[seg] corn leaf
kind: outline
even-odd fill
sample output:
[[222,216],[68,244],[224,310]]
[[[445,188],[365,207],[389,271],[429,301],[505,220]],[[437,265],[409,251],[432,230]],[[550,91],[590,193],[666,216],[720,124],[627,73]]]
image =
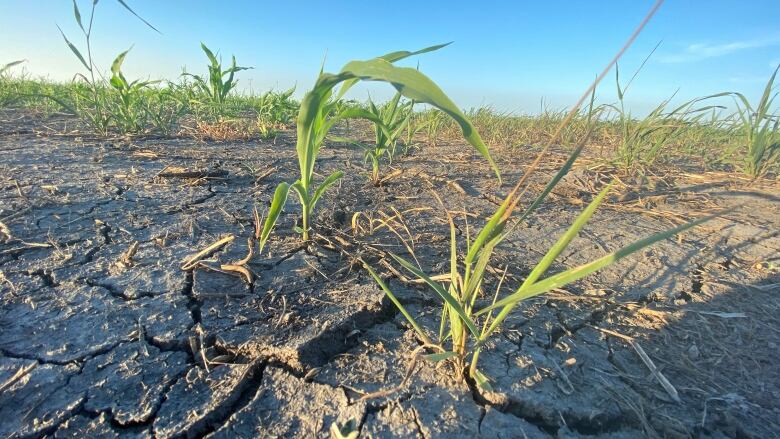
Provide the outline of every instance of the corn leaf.
[[363,61],[353,61],[347,64],[342,70],[342,74],[347,74],[363,80],[390,82],[404,96],[417,102],[426,103],[435,107],[449,115],[460,127],[464,137],[490,164],[500,182],[500,172],[479,134],[471,123],[462,112],[438,86],[426,76],[416,69],[397,67],[384,59],[378,58],[373,60]]
[[341,171],[335,171],[330,175],[318,186],[310,200],[311,205],[311,209],[313,209],[317,202],[325,191],[333,184],[345,174]]
[[262,253],[264,247],[277,221],[286,202],[290,188],[289,184],[282,182],[277,186],[266,218],[262,229],[259,241],[259,253]]

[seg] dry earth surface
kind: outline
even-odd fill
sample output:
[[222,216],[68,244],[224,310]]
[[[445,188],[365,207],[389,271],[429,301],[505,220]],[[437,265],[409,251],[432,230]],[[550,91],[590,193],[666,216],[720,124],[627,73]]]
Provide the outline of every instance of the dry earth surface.
[[[392,164],[400,173],[380,187],[369,185],[359,151],[329,144],[318,161],[320,177],[340,168],[348,174],[318,206],[315,241],[303,246],[291,230],[299,207],[290,201],[266,253],[251,259],[254,283],[213,268],[244,258],[253,229],[252,207],[266,209],[275,186],[298,173],[292,133],[283,133],[275,141],[205,142],[173,138],[110,140],[56,134],[72,129],[73,121],[61,118],[42,119],[15,112],[0,113],[0,221],[5,227],[0,233],[0,437],[158,437],[328,437],[331,424],[359,429],[360,437],[617,438],[649,437],[767,438],[780,436],[780,190],[775,182],[749,185],[740,178],[672,169],[642,185],[625,182],[556,264],[556,269],[575,266],[716,207],[738,207],[722,218],[655,246],[585,280],[520,305],[479,361],[494,390],[487,392],[455,379],[451,365],[414,362],[411,376],[404,381],[418,339],[356,260],[360,257],[376,267],[421,323],[437,331],[438,300],[422,285],[411,283],[383,259],[387,251],[407,253],[402,238],[429,272],[444,273],[448,263],[448,227],[431,192],[433,187],[459,219],[459,234],[467,232],[462,212],[470,211],[469,224],[479,226],[508,186],[498,187],[485,163],[463,145],[426,146]],[[537,215],[515,230],[496,252],[488,292],[505,268],[509,287],[515,286],[609,177],[587,157],[564,181]],[[526,147],[493,152],[509,183],[517,180],[534,155]],[[230,233],[237,238],[213,252],[192,271],[181,270],[184,259]],[[566,156],[555,152],[534,179],[537,191]],[[205,170],[209,178],[164,177],[181,170]],[[396,215],[389,228],[379,221]],[[653,361],[654,374],[639,353]]]

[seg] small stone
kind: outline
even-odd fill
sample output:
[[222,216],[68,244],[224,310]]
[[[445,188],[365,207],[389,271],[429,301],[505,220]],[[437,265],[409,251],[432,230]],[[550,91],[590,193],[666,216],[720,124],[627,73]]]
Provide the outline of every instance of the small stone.
[[694,360],[699,358],[700,356],[700,352],[698,348],[695,344],[692,344],[688,350],[688,357]]

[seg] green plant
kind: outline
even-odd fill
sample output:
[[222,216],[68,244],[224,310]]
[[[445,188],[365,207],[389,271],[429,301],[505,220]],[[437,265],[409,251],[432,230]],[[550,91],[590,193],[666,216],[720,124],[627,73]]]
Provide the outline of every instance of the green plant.
[[300,105],[291,97],[296,88],[292,88],[280,93],[269,91],[252,100],[252,103],[257,115],[257,126],[262,138],[274,137],[279,129],[285,128],[291,124],[295,114]]
[[[465,139],[489,162],[500,181],[499,171],[478,133],[462,112],[433,81],[415,69],[396,67],[392,63],[411,56],[437,50],[446,45],[437,45],[414,52],[403,51],[390,53],[367,61],[354,61],[347,63],[337,75],[321,72],[312,90],[305,95],[301,103],[297,123],[297,139],[296,148],[300,170],[300,178],[289,187],[296,191],[302,207],[302,223],[298,230],[304,240],[308,240],[311,224],[311,213],[327,188],[337,181],[344,173],[340,171],[333,172],[318,185],[314,182],[314,168],[317,156],[329,131],[337,121],[349,118],[364,118],[376,123],[377,117],[362,108],[350,107],[334,115],[334,111],[343,95],[359,81],[378,81],[392,84],[404,97],[417,102],[426,103],[442,110],[460,125]],[[273,204],[277,198],[286,200],[287,192],[277,190]],[[277,218],[270,215],[266,221],[272,227]],[[343,84],[334,99],[333,92],[338,84]]]
[[[98,134],[107,135],[111,126],[113,117],[109,104],[104,80],[94,62],[92,48],[92,34],[95,12],[98,0],[92,1],[89,19],[85,28],[76,0],[73,0],[74,18],[84,37],[87,57],[83,56],[82,52],[70,41],[60,27],[58,27],[63,38],[70,49],[87,71],[88,75],[76,74],[83,82],[83,86],[72,87],[73,95],[64,100],[49,96],[63,106],[79,116],[89,124]],[[122,6],[153,30],[158,31],[137,14],[122,0],[117,0]]]
[[[616,112],[617,116],[617,122],[620,132],[619,142],[616,146],[614,160],[624,171],[631,172],[643,171],[647,167],[653,165],[661,156],[665,148],[685,132],[687,128],[694,125],[704,115],[706,111],[718,107],[712,106],[693,108],[693,104],[711,97],[697,98],[686,102],[667,112],[667,107],[674,96],[663,101],[654,108],[648,115],[641,119],[635,119],[625,105],[625,94],[632,81],[622,88],[620,83],[619,68],[616,64],[615,73],[619,105],[609,105],[605,106]],[[639,70],[633,75],[632,80],[636,77]]]
[[374,143],[369,145],[354,141],[348,141],[363,148],[365,160],[372,163],[371,181],[375,186],[379,186],[381,182],[380,175],[380,162],[385,156],[391,164],[396,154],[396,150],[399,139],[406,130],[413,112],[414,101],[401,102],[402,94],[398,91],[390,101],[379,107],[369,98],[367,113],[368,111],[374,133]]
[[18,97],[11,87],[12,81],[11,75],[8,73],[11,68],[24,62],[24,60],[17,60],[0,66],[0,108],[5,107],[17,101]]
[[121,66],[130,49],[117,55],[111,66],[112,76],[108,83],[116,91],[115,99],[109,100],[109,108],[117,128],[124,133],[135,133],[143,131],[147,124],[147,119],[151,110],[146,103],[144,92],[150,86],[161,81],[143,81],[137,80],[129,82],[121,71]]
[[[610,190],[610,184],[598,194],[570,227],[546,253],[512,294],[500,298],[502,279],[497,285],[492,301],[486,300],[484,289],[487,285],[485,273],[496,248],[518,226],[543,203],[547,196],[570,169],[582,150],[593,128],[595,88],[627,48],[658,7],[658,3],[634,33],[629,41],[564,118],[550,140],[473,240],[466,226],[465,244],[458,245],[457,232],[453,218],[440,199],[436,196],[448,220],[450,232],[449,286],[445,286],[436,281],[422,269],[401,256],[390,254],[395,261],[430,287],[442,301],[437,341],[411,315],[388,286],[367,262],[362,264],[410,324],[425,345],[438,351],[426,357],[433,361],[452,360],[456,362],[456,369],[474,381],[479,387],[490,389],[489,379],[478,370],[478,360],[482,348],[518,304],[528,299],[568,284],[610,265],[648,246],[709,220],[714,216],[707,216],[634,242],[617,251],[580,266],[544,277],[548,270],[588,221]],[[588,132],[560,170],[516,220],[510,221],[513,213],[527,189],[521,190],[528,177],[539,165],[545,153],[559,138],[565,127],[577,114],[588,93],[591,97],[587,120]],[[466,368],[468,355],[471,359]]]
[[232,56],[232,62],[230,67],[224,70],[220,59],[203,43],[200,44],[209,61],[207,77],[192,74],[185,72],[181,75],[193,78],[193,84],[197,92],[195,102],[197,104],[207,106],[213,115],[222,116],[225,111],[225,103],[227,98],[230,93],[236,86],[238,81],[235,78],[235,74],[240,71],[245,70],[252,69],[252,67],[243,67],[237,66],[235,56]]
[[[519,201],[518,186],[511,192],[477,235],[471,240],[467,231],[465,245],[458,246],[455,222],[440,200],[450,226],[450,265],[449,286],[445,286],[437,282],[421,268],[401,256],[390,254],[395,261],[430,287],[443,302],[437,341],[415,320],[380,276],[367,263],[363,265],[416,331],[423,343],[440,351],[427,357],[435,362],[453,358],[459,369],[465,372],[466,357],[471,355],[467,375],[482,387],[489,388],[489,379],[478,370],[478,360],[481,349],[520,302],[573,282],[614,263],[648,246],[709,220],[712,216],[705,217],[635,242],[615,252],[581,266],[543,277],[556,259],[565,249],[587,222],[610,190],[611,185],[600,192],[570,227],[548,251],[514,293],[499,299],[502,281],[498,284],[491,303],[484,303],[485,273],[497,245],[507,237],[512,228],[517,226],[540,206],[550,192],[569,170],[582,150],[581,144],[569,158],[567,162],[530,206],[510,225],[510,218]],[[451,342],[449,348],[444,346],[447,341]]]
[[445,125],[446,119],[445,114],[435,109],[430,109],[420,114],[419,119],[416,124],[416,131],[424,130],[428,144],[434,147],[437,145],[441,133]]
[[374,147],[366,148],[365,153],[366,158],[370,160],[372,164],[371,181],[377,187],[380,182],[379,167],[380,161],[385,155],[391,164],[395,156],[398,141],[408,125],[413,111],[414,101],[401,101],[402,94],[398,91],[390,101],[378,108],[373,101],[369,100],[369,111],[375,117],[373,127],[375,138]]
[[734,96],[737,103],[739,119],[741,123],[739,130],[742,137],[742,143],[745,150],[742,169],[745,173],[754,178],[758,178],[764,175],[771,169],[777,165],[780,158],[780,115],[770,113],[777,92],[773,93],[773,84],[780,65],[778,65],[766,85],[761,98],[755,109],[743,94],[735,92],[729,94]]

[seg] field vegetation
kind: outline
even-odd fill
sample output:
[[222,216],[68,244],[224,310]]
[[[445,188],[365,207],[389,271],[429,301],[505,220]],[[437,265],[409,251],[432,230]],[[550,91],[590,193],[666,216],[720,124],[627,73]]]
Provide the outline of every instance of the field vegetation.
[[[479,358],[525,301],[564,287],[731,211],[710,209],[625,242],[600,256],[586,255],[587,261],[563,268],[559,263],[575,239],[583,233],[597,209],[614,195],[615,187],[626,181],[642,183],[659,170],[682,164],[686,170],[737,172],[750,184],[777,179],[780,168],[780,115],[776,106],[775,69],[757,103],[737,91],[718,91],[673,106],[674,95],[660,101],[648,114],[639,116],[631,111],[625,99],[641,68],[626,83],[621,79],[618,60],[642,26],[570,109],[542,108],[538,114],[522,115],[498,111],[488,106],[464,110],[420,69],[400,66],[399,62],[447,47],[443,44],[348,62],[335,74],[321,68],[313,87],[296,100],[294,87],[283,91],[245,92],[239,86],[243,72],[254,67],[240,66],[233,55],[226,64],[219,52],[201,43],[205,59],[203,72],[184,72],[176,79],[127,78],[122,67],[133,61],[131,47],[120,52],[109,66],[98,65],[93,56],[93,20],[98,1],[93,2],[85,20],[75,0],[73,17],[82,33],[77,41],[62,33],[65,45],[81,65],[69,83],[45,81],[25,74],[25,60],[7,60],[0,68],[0,111],[20,112],[41,118],[66,116],[78,124],[68,133],[95,139],[136,139],[173,137],[224,142],[228,146],[248,139],[272,146],[278,137],[294,142],[298,169],[282,168],[267,193],[252,197],[254,232],[249,239],[248,255],[238,262],[207,268],[224,274],[239,273],[249,286],[258,278],[248,264],[269,254],[284,239],[274,239],[283,223],[290,229],[280,233],[312,256],[320,256],[322,220],[314,208],[337,201],[330,196],[350,170],[323,166],[322,151],[358,148],[365,163],[350,166],[365,182],[365,193],[377,197],[394,175],[390,167],[407,158],[433,162],[426,149],[452,143],[453,150],[474,153],[468,170],[483,169],[498,194],[488,212],[476,203],[454,207],[431,186],[419,181],[419,191],[437,202],[424,208],[449,231],[438,238],[447,245],[448,254],[432,251],[424,257],[426,243],[395,245],[388,251],[359,253],[345,269],[356,270],[389,300],[413,331],[421,357],[439,366],[445,364],[456,382],[470,386],[477,392],[492,392],[494,380],[480,365]],[[565,225],[538,257],[531,254],[511,255],[530,269],[521,278],[493,270],[496,253],[515,230],[528,227],[576,165],[583,162],[608,176],[594,194],[582,196],[577,218]],[[437,300],[437,308],[423,320],[410,307],[418,305],[381,267],[411,276],[411,282]],[[378,82],[395,92],[387,102],[346,100],[347,92],[367,81]],[[186,261],[188,300],[196,280],[191,271],[202,268],[201,259],[214,254],[234,239],[230,234]],[[519,173],[501,168],[494,158],[496,150],[535,158]],[[541,186],[530,181],[553,148],[565,156]],[[617,102],[603,102],[598,99],[599,85],[614,72]],[[357,433],[333,424],[330,430],[335,437],[357,437]],[[132,268],[136,249],[120,255],[123,269]],[[378,222],[387,229],[404,215],[397,211]],[[189,306],[193,316],[202,317],[199,306]],[[386,207],[377,203],[366,208],[378,212]],[[316,272],[326,280],[333,273]]]

